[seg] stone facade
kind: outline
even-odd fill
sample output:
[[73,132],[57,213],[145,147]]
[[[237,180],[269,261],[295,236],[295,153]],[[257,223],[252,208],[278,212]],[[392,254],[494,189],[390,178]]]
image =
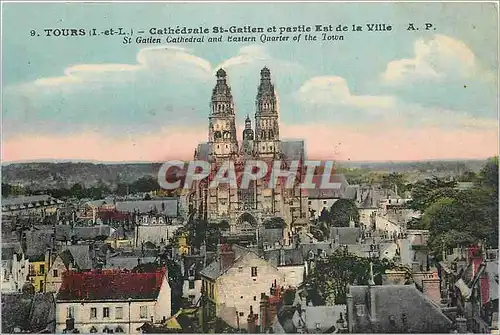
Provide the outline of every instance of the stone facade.
[[[236,175],[239,181],[245,172],[245,161],[258,160],[266,162],[270,168],[279,161],[282,170],[288,170],[291,161],[304,162],[304,141],[281,141],[279,134],[278,109],[278,100],[272,83],[269,69],[265,68],[261,72],[261,77],[256,99],[255,130],[253,130],[250,118],[247,116],[241,142],[236,135],[235,107],[230,86],[228,85],[226,72],[222,69],[217,70],[217,82],[213,90],[209,120],[208,142],[200,144],[195,152],[195,159],[210,162],[213,174],[212,178],[222,165],[234,164]],[[212,222],[228,221],[231,227],[231,232],[254,229],[268,217],[282,217],[289,226],[308,221],[308,209],[307,192],[299,187],[298,181],[293,188],[286,189],[280,180],[275,187],[269,187],[268,182],[269,178],[262,180],[251,180],[248,188],[233,187],[236,185],[222,184],[215,188],[208,188],[211,178],[194,183],[189,203],[191,212],[196,211],[199,217]],[[304,171],[304,167],[299,163],[299,173]]]

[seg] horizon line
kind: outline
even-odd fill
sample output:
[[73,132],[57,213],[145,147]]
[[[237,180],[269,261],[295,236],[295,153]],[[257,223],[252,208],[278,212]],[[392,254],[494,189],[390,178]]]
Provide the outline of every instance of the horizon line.
[[[26,164],[47,163],[51,164],[74,163],[84,163],[98,165],[109,165],[132,164],[162,164],[166,161],[139,160],[135,161],[134,160],[126,161],[104,161],[89,159],[48,159],[27,160],[7,161],[2,161],[0,165],[5,166],[15,164]],[[427,159],[389,160],[345,160],[325,159],[313,158],[303,160],[305,161],[332,161],[338,163],[362,164],[363,163],[376,163],[380,164],[387,163],[413,163],[436,162],[445,162],[468,161],[482,161],[498,155],[499,154],[481,158],[431,158]],[[193,160],[191,159],[177,159],[186,162]]]

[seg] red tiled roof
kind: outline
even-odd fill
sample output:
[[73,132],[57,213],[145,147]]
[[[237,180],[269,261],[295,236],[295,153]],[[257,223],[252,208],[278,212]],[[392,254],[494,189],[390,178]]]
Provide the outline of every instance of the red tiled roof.
[[69,271],[63,274],[63,282],[56,299],[59,301],[64,300],[127,300],[130,298],[134,300],[151,299],[156,299],[160,291],[163,280],[166,275],[166,268],[162,268],[155,272],[143,273],[136,273],[113,270],[94,271],[81,273]]

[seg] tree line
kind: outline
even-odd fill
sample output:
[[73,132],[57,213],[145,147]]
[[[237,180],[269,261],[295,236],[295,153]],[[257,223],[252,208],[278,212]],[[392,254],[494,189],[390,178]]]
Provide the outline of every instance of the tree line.
[[473,186],[469,189],[461,189],[457,187],[457,181],[435,178],[415,183],[412,187],[412,199],[407,206],[422,213],[421,218],[413,219],[409,224],[409,228],[420,229],[428,229],[430,235],[428,244],[431,250],[438,259],[441,255],[443,250],[449,250],[455,247],[481,243],[487,247],[498,248],[498,156],[489,159],[479,173],[475,174],[469,173],[469,180],[472,180]]
[[[96,200],[110,195],[125,196],[129,194],[144,193],[155,191],[159,191],[160,189],[157,179],[151,176],[145,176],[131,183],[119,183],[114,187],[108,185],[103,182],[99,182],[97,186],[86,187],[80,183],[74,183],[71,187],[40,190],[32,190],[28,187],[13,185],[6,183],[2,183],[2,197],[9,197],[44,194],[48,194],[56,198],[63,199],[69,198],[86,199],[90,198]],[[168,195],[173,195],[169,193]]]

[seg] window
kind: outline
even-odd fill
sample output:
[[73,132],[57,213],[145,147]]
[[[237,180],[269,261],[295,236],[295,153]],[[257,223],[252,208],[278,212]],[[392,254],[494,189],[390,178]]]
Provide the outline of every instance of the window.
[[244,315],[243,311],[242,313],[241,311],[239,314],[240,317],[243,317]]
[[116,307],[115,312],[115,318],[118,319],[123,319],[123,307]]
[[58,277],[58,270],[54,269],[53,272],[53,277]]
[[255,297],[254,295],[253,300],[256,301],[257,299],[256,295]]
[[90,308],[90,319],[94,319],[97,318],[97,308]]
[[147,306],[140,306],[140,318],[143,319],[147,319],[148,317],[148,313]]
[[308,205],[311,205],[312,203],[312,201],[308,201]]
[[323,204],[326,205],[327,203],[326,199],[325,201],[324,199]]
[[195,270],[193,269],[189,269],[189,273],[188,276],[190,277],[194,277],[195,275]]
[[45,266],[46,265],[42,264],[39,266],[39,271],[41,275],[42,273],[42,276],[45,272]]
[[189,289],[194,289],[195,287],[195,282],[190,280],[189,283]]
[[103,310],[103,318],[109,318],[110,316],[110,311],[109,307],[104,307]]
[[243,267],[241,266],[238,267],[239,272],[242,272],[243,271]]
[[252,267],[251,270],[251,276],[253,277],[257,277],[257,267]]
[[74,318],[74,307],[68,307],[67,310],[67,318],[69,319]]

